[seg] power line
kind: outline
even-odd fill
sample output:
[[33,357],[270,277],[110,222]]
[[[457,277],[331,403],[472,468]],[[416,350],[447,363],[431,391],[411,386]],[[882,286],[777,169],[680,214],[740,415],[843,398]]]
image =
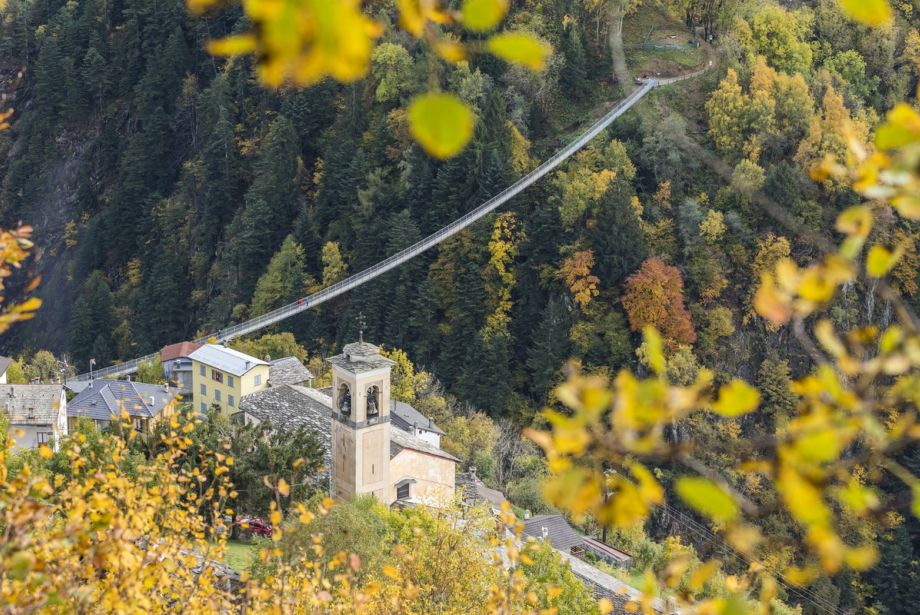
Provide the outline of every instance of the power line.
[[716,543],[719,547],[719,551],[724,555],[730,555],[741,561],[746,565],[756,564],[772,572],[777,578],[777,582],[790,592],[804,598],[818,608],[833,614],[843,613],[843,611],[825,598],[821,597],[806,589],[793,584],[781,573],[756,560],[749,559],[729,545],[718,535],[692,518],[669,505],[665,503],[660,506],[677,519],[680,524],[707,540]]

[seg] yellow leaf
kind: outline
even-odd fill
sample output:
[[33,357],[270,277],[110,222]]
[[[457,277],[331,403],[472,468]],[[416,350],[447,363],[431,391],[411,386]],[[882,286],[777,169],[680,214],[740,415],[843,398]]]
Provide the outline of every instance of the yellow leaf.
[[39,447],[39,454],[42,459],[51,459],[53,455],[52,450],[47,446],[43,445]]
[[438,56],[447,61],[456,64],[466,59],[466,51],[462,44],[454,41],[439,41],[434,43],[433,47]]
[[654,327],[648,325],[643,328],[643,335],[645,343],[647,359],[649,367],[657,374],[662,374],[666,367],[665,359],[663,349],[662,339],[659,333]]
[[508,0],[464,0],[461,9],[461,13],[464,25],[467,29],[480,32],[492,30],[501,22],[508,10]]
[[409,110],[409,123],[411,133],[428,154],[439,159],[447,159],[457,154],[466,146],[473,134],[474,117],[470,109],[455,95],[440,93],[429,93],[417,97],[411,104]]
[[487,47],[492,53],[509,62],[521,65],[536,71],[544,70],[545,62],[551,51],[551,46],[527,33],[519,32],[509,32],[496,35],[488,40]]
[[290,493],[290,488],[288,484],[285,479],[281,478],[278,483],[278,490],[281,495],[287,497]]
[[878,560],[878,552],[872,544],[859,547],[851,548],[847,549],[844,555],[845,560],[848,566],[859,571],[867,570],[875,565]]
[[602,615],[607,615],[613,611],[613,605],[611,601],[607,598],[601,598],[598,602],[598,606],[600,611]]
[[887,122],[878,128],[876,135],[876,145],[881,149],[896,149],[920,140],[920,114],[907,103],[899,103],[887,115]]
[[282,518],[280,511],[275,510],[270,513],[270,523],[274,526],[280,525]]
[[256,48],[256,40],[254,36],[250,35],[234,35],[217,40],[209,42],[208,46],[208,50],[212,55],[228,57],[254,52]]
[[903,254],[903,249],[897,249],[893,252],[879,245],[875,245],[870,248],[867,258],[866,267],[868,275],[872,277],[879,278],[884,277],[898,261]]
[[906,218],[913,220],[920,219],[920,198],[910,194],[903,194],[891,199],[891,203],[897,210],[900,215]]
[[887,0],[839,0],[841,7],[846,15],[852,19],[866,25],[875,27],[887,24],[892,20],[892,10]]
[[548,597],[552,600],[562,594],[562,588],[556,585],[550,585],[547,590]]
[[768,273],[764,273],[760,284],[754,296],[754,307],[758,314],[771,323],[774,327],[778,327],[788,322],[792,315],[792,310],[789,300],[777,286],[772,275]]
[[398,571],[392,564],[386,564],[382,567],[382,571],[384,575],[391,579],[397,579],[399,575],[398,576]]
[[675,488],[679,496],[690,506],[699,512],[716,521],[730,521],[736,517],[739,511],[738,506],[734,499],[720,487],[711,481],[701,477],[683,477],[677,481]]
[[717,571],[719,566],[719,561],[715,560],[711,560],[695,569],[688,582],[689,589],[694,592],[700,591],[703,587]]
[[759,403],[760,397],[758,391],[740,379],[734,379],[720,390],[717,401],[713,405],[713,410],[724,417],[736,417],[755,410]]

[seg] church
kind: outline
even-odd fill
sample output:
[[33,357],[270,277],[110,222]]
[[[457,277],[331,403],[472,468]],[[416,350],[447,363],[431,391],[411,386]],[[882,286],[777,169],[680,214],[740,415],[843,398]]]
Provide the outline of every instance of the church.
[[344,346],[342,353],[327,359],[332,371],[332,387],[329,391],[291,384],[273,386],[243,397],[233,418],[247,424],[268,422],[275,430],[283,431],[305,424],[315,432],[325,446],[330,496],[345,501],[356,495],[371,494],[385,504],[444,506],[454,498],[457,458],[440,449],[440,429],[408,404],[390,399],[391,370],[394,362],[381,355],[378,347],[362,340]]

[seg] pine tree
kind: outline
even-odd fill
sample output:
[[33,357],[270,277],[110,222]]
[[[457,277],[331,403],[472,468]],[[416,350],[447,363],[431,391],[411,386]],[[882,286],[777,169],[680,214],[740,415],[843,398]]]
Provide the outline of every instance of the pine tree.
[[95,358],[97,366],[103,366],[109,363],[113,357],[114,344],[112,336],[116,323],[111,288],[103,273],[95,270],[85,281],[79,298],[74,305],[71,324],[70,353],[78,369],[89,369],[89,358]]
[[565,59],[559,77],[560,88],[568,95],[578,100],[585,100],[590,95],[590,84],[587,78],[587,62],[583,38],[583,32],[577,21],[568,25],[562,38],[562,50]]
[[304,283],[305,277],[303,248],[296,243],[292,235],[288,235],[277,252],[272,258],[265,272],[259,279],[254,292],[251,305],[250,315],[254,317],[291,302],[302,296],[305,290]]
[[646,248],[642,232],[637,218],[629,203],[629,195],[624,188],[614,185],[604,196],[597,213],[596,223],[590,231],[590,241],[593,248],[596,263],[594,270],[600,281],[601,288],[612,289],[620,285],[626,276],[635,271],[646,255]]
[[548,302],[539,323],[533,332],[531,344],[526,363],[530,376],[530,390],[539,402],[545,401],[551,388],[555,385],[559,372],[570,353],[569,331],[571,324],[571,315],[569,309],[562,300],[553,297]]

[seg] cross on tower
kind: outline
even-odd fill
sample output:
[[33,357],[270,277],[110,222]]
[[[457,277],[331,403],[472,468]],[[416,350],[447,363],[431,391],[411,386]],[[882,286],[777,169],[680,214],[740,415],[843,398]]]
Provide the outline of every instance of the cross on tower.
[[363,312],[359,312],[357,319],[357,322],[359,330],[359,342],[363,342],[363,332],[366,325],[366,321]]

